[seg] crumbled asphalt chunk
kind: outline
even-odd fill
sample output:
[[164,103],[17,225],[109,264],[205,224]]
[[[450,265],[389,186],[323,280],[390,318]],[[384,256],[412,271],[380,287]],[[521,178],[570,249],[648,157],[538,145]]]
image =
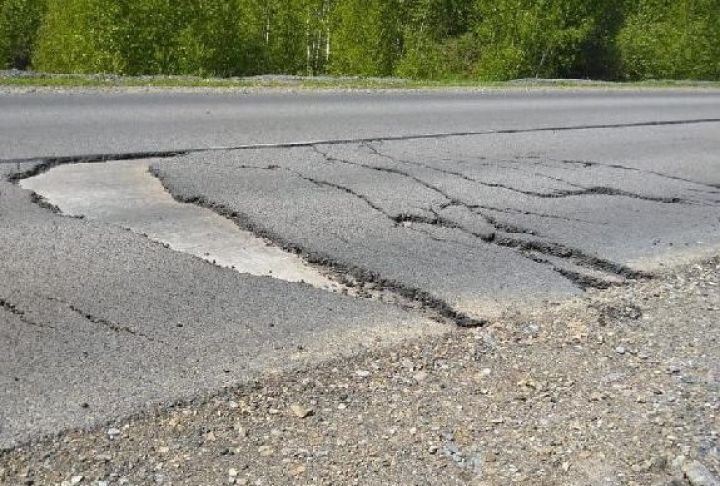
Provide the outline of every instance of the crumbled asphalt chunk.
[[[0,453],[0,483],[13,485],[27,481],[51,485],[81,475],[88,484],[155,484],[158,479],[177,485],[214,484],[543,484],[712,485],[720,472],[720,401],[718,313],[720,309],[720,259],[661,272],[655,279],[604,290],[589,290],[583,298],[523,315],[511,312],[482,329],[449,331],[446,335],[410,340],[399,346],[370,349],[354,358],[341,358],[292,372],[268,374],[259,380],[195,402],[114,423],[123,440],[108,440],[107,427],[67,433]],[[302,420],[290,411],[293,404],[315,411]],[[635,308],[643,312],[607,312],[601,310]],[[621,345],[627,351],[620,357],[614,350]]]

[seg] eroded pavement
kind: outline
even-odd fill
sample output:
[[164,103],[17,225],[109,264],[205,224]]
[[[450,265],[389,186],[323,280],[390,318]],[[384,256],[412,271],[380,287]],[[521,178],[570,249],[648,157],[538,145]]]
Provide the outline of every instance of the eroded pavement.
[[[213,150],[141,163],[150,167],[137,177],[157,178],[177,201],[220,217],[291,255],[300,255],[307,266],[346,290],[248,274],[205,261],[142,225],[168,217],[175,228],[190,224],[180,216],[135,209],[130,220],[108,213],[64,209],[62,196],[40,193],[47,201],[9,181],[0,183],[0,281],[1,332],[0,375],[4,392],[0,398],[0,446],[6,447],[44,433],[93,424],[171,400],[193,397],[252,378],[266,371],[420,334],[447,332],[449,321],[463,326],[481,325],[485,319],[577,295],[587,288],[621,285],[629,279],[650,278],[658,266],[716,251],[720,240],[720,124],[707,123],[436,137],[222,151]],[[11,181],[33,187],[31,176],[50,178],[65,168],[40,163],[0,165]],[[360,285],[370,289],[359,293],[349,290]]]
[[153,165],[152,169],[176,198],[210,207],[280,244],[298,249],[311,261],[333,265],[358,276],[449,307],[472,320],[480,320],[516,303],[526,304],[578,292],[587,286],[602,287],[646,275],[668,258],[692,255],[715,247],[720,240],[720,142],[716,122],[678,127],[641,127],[525,134],[502,134],[316,146],[291,149],[248,150],[191,155]]

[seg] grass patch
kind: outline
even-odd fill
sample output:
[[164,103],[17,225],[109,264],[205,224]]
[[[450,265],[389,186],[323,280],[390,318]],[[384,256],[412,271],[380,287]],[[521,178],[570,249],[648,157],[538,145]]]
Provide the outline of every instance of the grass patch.
[[0,74],[0,86],[13,87],[78,88],[206,88],[229,89],[250,89],[351,90],[379,90],[448,89],[456,88],[477,89],[577,88],[612,89],[675,88],[720,88],[720,81],[692,81],[658,80],[634,82],[614,82],[579,80],[556,80],[528,79],[509,81],[478,81],[462,79],[434,80],[419,80],[395,78],[331,77],[262,76],[243,78],[206,78],[190,76],[131,76],[101,75],[64,75],[33,73]]

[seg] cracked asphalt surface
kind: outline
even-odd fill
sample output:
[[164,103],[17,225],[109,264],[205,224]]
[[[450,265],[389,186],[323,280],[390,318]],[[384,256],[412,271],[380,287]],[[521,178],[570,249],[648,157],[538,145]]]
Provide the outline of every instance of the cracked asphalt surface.
[[[176,198],[206,205],[225,214],[234,214],[236,221],[282,245],[300,250],[310,261],[336,266],[357,276],[412,295],[417,294],[449,304],[452,309],[477,321],[496,314],[519,299],[524,305],[581,291],[586,287],[604,287],[648,273],[668,256],[692,255],[720,244],[720,180],[718,123],[665,127],[632,127],[522,134],[495,134],[353,144],[319,145],[290,149],[245,150],[194,154],[154,164],[152,170]],[[694,158],[686,162],[687,147]],[[668,168],[681,160],[681,167]]]
[[0,247],[4,252],[0,268],[0,388],[0,447],[8,447],[41,434],[92,425],[137,412],[145,406],[206,394],[277,368],[286,368],[322,358],[331,350],[348,354],[375,343],[439,330],[446,327],[393,306],[322,291],[306,285],[241,274],[174,251],[121,228],[60,216],[33,204],[28,193],[4,181],[0,185]]
[[[509,311],[535,309],[585,292],[650,277],[659,267],[717,253],[720,237],[720,93],[708,92],[564,92],[239,95],[202,93],[0,95],[0,195],[0,387],[0,449],[66,430],[93,426],[175,401],[201,398],[275,370],[282,370],[419,336],[447,332],[449,323],[476,327]],[[334,276],[368,288],[364,298],[327,292],[301,284],[241,274],[175,251],[124,228],[97,220],[71,218],[16,184],[19,179],[50,170],[58,163],[118,159],[148,151],[197,151],[154,162],[150,170],[176,199],[205,207],[301,256]],[[301,146],[212,150],[208,147],[329,140]],[[379,289],[400,296],[397,300],[371,296]]]

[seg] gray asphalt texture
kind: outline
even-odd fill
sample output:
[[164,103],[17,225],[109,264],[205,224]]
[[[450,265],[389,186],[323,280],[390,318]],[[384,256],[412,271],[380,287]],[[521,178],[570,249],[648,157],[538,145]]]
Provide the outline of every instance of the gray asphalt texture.
[[[333,294],[304,285],[240,274],[174,251],[115,225],[61,216],[7,179],[34,167],[13,159],[171,151],[249,144],[357,138],[386,138],[369,142],[309,145],[304,147],[198,152],[157,162],[152,170],[174,197],[208,207],[315,262],[388,287],[466,325],[509,309],[579,294],[586,287],[601,287],[641,276],[676,259],[717,251],[720,236],[720,122],[720,95],[717,91],[609,92],[569,92],[336,94],[68,94],[0,95],[0,306],[0,448],[69,428],[89,426],[177,399],[191,399],[277,369],[424,333],[448,329],[419,313],[374,301]],[[526,132],[387,140],[402,135],[510,129]],[[614,128],[582,129],[590,125],[619,125]],[[668,120],[684,121],[674,125],[650,126]],[[549,127],[573,128],[567,130],[533,131]]]
[[364,299],[357,299],[275,279],[243,275],[169,249],[124,229],[57,215],[32,203],[28,193],[7,182],[0,182],[0,282],[0,448],[63,429],[88,426],[140,411],[143,406],[204,395],[271,370],[297,366],[322,357],[329,351],[351,354],[375,342],[446,328],[395,307]]
[[73,91],[69,94],[36,93],[26,94],[0,94],[0,160],[38,157],[176,150],[234,146],[245,144],[413,135],[421,133],[458,132],[500,129],[527,129],[595,124],[619,124],[668,120],[720,118],[720,92],[713,90],[640,91],[634,90],[518,90],[496,91],[349,93],[270,93],[266,94],[157,92],[141,93],[108,93],[101,91]]
[[198,201],[227,213],[236,212],[237,221],[281,244],[301,250],[309,260],[329,264],[399,289],[431,296],[478,320],[504,308],[504,302],[520,299],[528,303],[580,291],[587,286],[600,287],[648,272],[670,254],[691,254],[720,244],[720,122],[668,127],[643,127],[455,137],[359,144],[321,145],[306,148],[249,150],[195,154],[154,164],[153,169],[173,195],[184,201]]

